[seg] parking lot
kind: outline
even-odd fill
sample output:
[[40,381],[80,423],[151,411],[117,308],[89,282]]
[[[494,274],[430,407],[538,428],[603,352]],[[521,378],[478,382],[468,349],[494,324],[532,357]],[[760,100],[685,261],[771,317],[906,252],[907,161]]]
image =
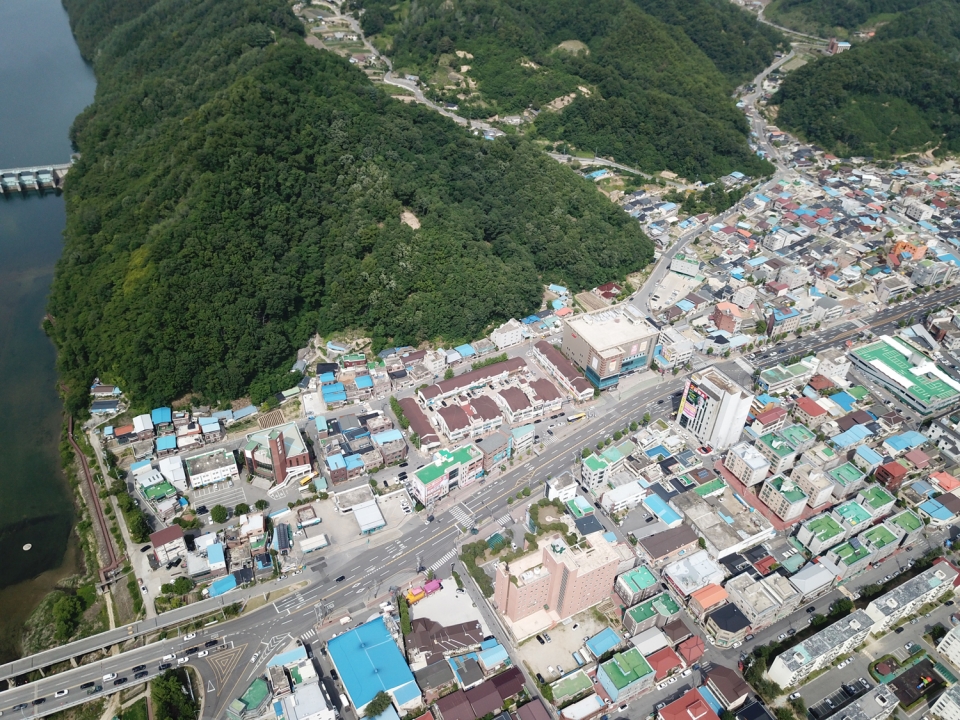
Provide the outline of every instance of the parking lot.
[[228,485],[220,483],[200,488],[190,493],[193,506],[205,505],[209,508],[219,504],[231,509],[241,503],[247,503],[246,488],[236,484],[232,487]]
[[861,683],[859,678],[847,684],[842,685],[831,692],[818,702],[808,707],[809,714],[815,720],[831,715],[850,704],[857,698],[869,691],[875,685],[868,678],[864,677]]

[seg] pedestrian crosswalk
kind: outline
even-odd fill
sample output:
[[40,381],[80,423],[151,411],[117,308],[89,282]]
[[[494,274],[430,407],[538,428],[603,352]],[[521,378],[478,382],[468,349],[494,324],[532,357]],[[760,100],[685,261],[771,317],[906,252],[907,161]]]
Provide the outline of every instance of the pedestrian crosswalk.
[[468,528],[472,527],[473,519],[471,515],[460,505],[456,505],[451,508],[451,513],[454,517],[457,523]]
[[309,639],[314,637],[318,634],[315,628],[311,628],[301,635],[301,639]]
[[457,554],[455,550],[451,550],[440,559],[430,566],[427,570],[435,571],[447,564],[456,557]]
[[506,514],[497,520],[497,523],[502,527],[506,527],[514,522],[512,517],[510,514]]

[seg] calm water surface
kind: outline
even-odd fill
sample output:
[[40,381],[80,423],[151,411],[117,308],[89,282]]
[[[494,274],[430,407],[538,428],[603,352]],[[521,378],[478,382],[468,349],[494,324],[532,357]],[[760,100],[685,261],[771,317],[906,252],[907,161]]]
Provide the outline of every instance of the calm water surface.
[[[59,470],[58,448],[62,409],[56,393],[55,349],[40,329],[55,264],[62,250],[65,210],[62,196],[0,197],[0,460],[0,663],[16,656],[23,621],[59,580],[77,570],[79,557],[70,532],[74,518],[70,492]],[[83,62],[69,28],[67,15],[58,0],[0,0],[0,169],[68,162],[71,150],[67,134],[74,117],[93,100],[95,82],[92,69]],[[21,549],[25,543],[33,544],[29,553]]]

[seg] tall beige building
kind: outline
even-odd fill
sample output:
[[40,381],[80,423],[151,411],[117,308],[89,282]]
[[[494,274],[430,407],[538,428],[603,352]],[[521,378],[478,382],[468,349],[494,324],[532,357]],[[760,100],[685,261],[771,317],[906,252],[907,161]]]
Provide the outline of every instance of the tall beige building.
[[565,320],[562,347],[563,354],[581,368],[589,381],[597,388],[601,390],[616,386],[621,375],[649,367],[659,333],[633,305],[623,304],[588,313],[576,314]]
[[613,544],[603,538],[602,533],[592,533],[584,538],[580,546],[569,547],[560,534],[538,540],[539,549],[510,563],[497,564],[494,596],[496,607],[517,640],[521,640],[601,602],[611,594],[617,574],[632,566],[635,559],[628,548]]

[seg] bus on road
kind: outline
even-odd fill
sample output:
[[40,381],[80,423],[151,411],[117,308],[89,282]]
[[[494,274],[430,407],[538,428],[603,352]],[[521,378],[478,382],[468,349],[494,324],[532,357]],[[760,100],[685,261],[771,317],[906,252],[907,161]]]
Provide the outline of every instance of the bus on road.
[[586,417],[586,413],[579,413],[577,414],[571,415],[567,417],[568,423],[573,423]]

